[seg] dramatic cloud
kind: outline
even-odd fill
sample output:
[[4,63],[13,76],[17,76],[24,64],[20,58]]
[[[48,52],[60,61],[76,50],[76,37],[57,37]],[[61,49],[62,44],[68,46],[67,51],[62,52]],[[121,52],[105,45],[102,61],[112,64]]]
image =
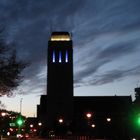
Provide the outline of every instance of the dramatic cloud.
[[[31,62],[31,66],[24,71],[25,80],[19,88],[23,90],[25,94],[36,93],[45,93],[46,88],[47,62],[47,45],[51,32],[55,30],[60,31],[67,31],[72,32],[74,45],[74,76],[75,86],[92,85],[100,85],[117,81],[117,80],[123,80],[129,76],[134,76],[136,71],[134,70],[139,70],[139,61],[135,61],[139,59],[140,43],[140,16],[139,12],[140,0],[116,0],[118,1],[106,0],[101,1],[97,0],[73,0],[69,1],[61,0],[40,0],[42,1],[34,0],[0,0],[0,17],[1,25],[6,27],[5,35],[7,43],[15,42],[16,47],[19,57],[20,58]],[[122,70],[118,68],[123,68]],[[122,67],[125,66],[125,69]]]
[[[81,51],[81,54],[79,54],[79,58],[82,57],[82,58],[80,59],[77,59],[76,64],[76,66],[78,70],[75,70],[75,85],[83,85],[84,82],[85,86],[88,82],[88,86],[89,84],[88,80],[87,82],[88,77],[92,77],[95,78],[96,73],[100,72],[100,69],[102,69],[103,73],[107,70],[103,68],[104,64],[105,66],[108,65],[107,67],[111,70],[116,67],[117,70],[117,66],[115,66],[115,61],[117,61],[118,62],[120,66],[118,67],[122,67],[128,63],[130,61],[134,61],[134,63],[139,64],[138,60],[136,63],[135,58],[139,57],[137,53],[138,52],[140,51],[140,46],[139,48],[140,41],[140,37],[139,39],[140,33],[140,31],[133,31],[131,32],[124,32],[123,34],[121,33],[108,35],[104,36],[106,35],[101,36],[93,41],[92,43],[93,47],[91,48],[85,46],[87,49],[88,50],[81,48],[85,51]],[[135,67],[130,63],[129,63],[130,67]],[[133,58],[129,58],[131,57],[128,55],[133,55]],[[127,59],[128,62],[122,59],[127,58]],[[78,69],[78,66],[80,65],[81,69]],[[115,76],[113,81],[115,81]],[[82,60],[82,59],[83,57],[85,59]],[[102,40],[102,42],[99,41]],[[101,73],[100,73],[101,75],[103,74]],[[108,83],[108,82],[109,81],[105,82]],[[95,84],[90,84],[93,85]],[[98,46],[98,50],[97,48]]]
[[115,70],[107,71],[106,73],[99,75],[94,75],[94,76],[89,78],[87,82],[83,82],[82,84],[82,82],[76,85],[76,86],[80,87],[78,86],[84,86],[95,85],[93,86],[98,85],[98,86],[101,85],[111,83],[119,80],[123,80],[125,78],[129,76],[130,77],[134,77],[135,79],[135,77],[140,75],[140,66],[138,66],[131,69],[123,70],[117,70],[119,69]]

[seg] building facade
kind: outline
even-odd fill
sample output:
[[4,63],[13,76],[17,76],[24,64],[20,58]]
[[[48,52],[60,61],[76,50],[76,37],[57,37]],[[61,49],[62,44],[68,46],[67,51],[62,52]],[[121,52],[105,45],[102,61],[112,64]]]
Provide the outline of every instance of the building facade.
[[40,101],[40,105],[37,106],[37,114],[38,120],[42,122],[42,133],[48,133],[53,130],[56,135],[65,135],[69,134],[76,135],[89,135],[93,137],[97,138],[120,139],[126,139],[124,140],[130,139],[131,135],[130,130],[129,116],[132,105],[132,101],[131,96],[96,96],[84,97],[80,96],[76,97],[73,94],[73,45],[72,41],[71,36],[68,32],[53,32],[50,39],[48,43],[48,59],[47,64],[48,68],[47,81],[47,94],[41,96]]

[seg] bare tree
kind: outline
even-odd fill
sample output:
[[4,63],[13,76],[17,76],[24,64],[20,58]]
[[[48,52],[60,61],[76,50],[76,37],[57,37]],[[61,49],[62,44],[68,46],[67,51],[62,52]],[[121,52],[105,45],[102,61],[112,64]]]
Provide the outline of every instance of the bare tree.
[[[2,38],[1,40],[0,38],[0,96],[4,96],[5,95],[9,96],[13,95],[13,91],[17,88],[23,79],[22,72],[28,64],[27,63],[20,60],[17,60],[17,54],[15,50],[11,50],[10,48],[13,48],[8,46],[7,45]],[[1,31],[0,33],[1,35]]]

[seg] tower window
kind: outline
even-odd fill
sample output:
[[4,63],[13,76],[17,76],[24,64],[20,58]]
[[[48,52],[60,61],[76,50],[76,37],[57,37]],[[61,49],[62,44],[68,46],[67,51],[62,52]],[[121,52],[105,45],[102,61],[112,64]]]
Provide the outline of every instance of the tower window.
[[66,51],[65,58],[65,62],[68,63],[68,51]]
[[55,63],[55,51],[53,51],[52,58],[52,62]]
[[59,63],[63,62],[62,61],[62,54],[60,50],[59,52]]

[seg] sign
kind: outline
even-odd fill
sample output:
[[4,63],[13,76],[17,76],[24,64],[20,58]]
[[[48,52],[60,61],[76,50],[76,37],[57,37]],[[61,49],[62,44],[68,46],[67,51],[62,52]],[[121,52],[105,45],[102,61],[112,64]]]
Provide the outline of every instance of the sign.
[[15,127],[16,126],[15,123],[10,123],[8,124],[12,127]]

